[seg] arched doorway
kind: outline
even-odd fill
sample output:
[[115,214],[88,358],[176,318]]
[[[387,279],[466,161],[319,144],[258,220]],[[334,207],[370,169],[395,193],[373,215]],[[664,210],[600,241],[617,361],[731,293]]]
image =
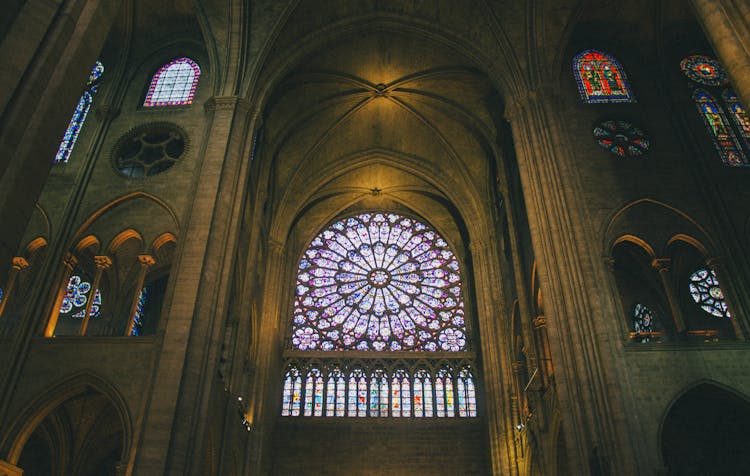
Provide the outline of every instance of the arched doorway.
[[750,433],[746,430],[750,424],[750,403],[739,396],[715,385],[706,383],[697,386],[686,392],[674,402],[663,422],[661,436],[662,456],[669,475],[689,476],[708,475],[727,475],[750,474],[750,454],[746,451],[750,443]]

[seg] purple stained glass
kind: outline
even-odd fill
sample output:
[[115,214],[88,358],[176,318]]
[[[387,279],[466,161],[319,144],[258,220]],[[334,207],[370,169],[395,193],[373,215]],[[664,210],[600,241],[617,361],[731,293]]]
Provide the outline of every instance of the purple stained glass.
[[192,60],[186,57],[182,57],[173,60],[161,67],[153,76],[143,105],[147,107],[162,106],[187,105],[191,104],[193,100],[201,72],[200,67]]
[[[69,279],[66,289],[66,293],[63,299],[59,312],[62,317],[68,316],[75,318],[83,318],[85,314],[85,310],[90,294],[91,288],[91,284],[78,274],[73,274]],[[100,290],[98,288],[94,294],[94,298],[90,312],[90,317],[97,318],[100,316],[100,308],[102,301]]]
[[316,236],[300,261],[297,278],[291,343],[297,350],[348,350],[389,351],[408,350],[457,352],[466,349],[463,302],[459,263],[445,240],[427,225],[414,219],[391,213],[365,213],[337,221]]
[[97,92],[100,78],[105,70],[101,62],[97,61],[94,66],[90,74],[84,90],[80,98],[66,130],[55,157],[53,163],[58,164],[63,163],[67,163],[77,140],[91,106],[94,94]]

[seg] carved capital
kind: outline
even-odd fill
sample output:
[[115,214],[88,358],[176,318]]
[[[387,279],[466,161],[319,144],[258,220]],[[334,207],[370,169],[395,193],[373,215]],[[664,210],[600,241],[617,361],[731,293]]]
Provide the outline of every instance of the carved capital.
[[205,112],[210,113],[216,111],[228,111],[237,110],[242,112],[246,112],[250,110],[250,104],[245,100],[236,96],[216,96],[209,98],[204,105]]
[[0,460],[0,476],[22,476],[23,472],[22,469],[3,460]]
[[18,270],[19,271],[27,268],[29,265],[28,261],[25,258],[18,256],[12,258],[12,266],[14,270]]
[[78,259],[73,255],[69,253],[63,258],[63,265],[67,267],[69,270],[73,270],[76,267],[78,263]]
[[151,255],[147,255],[143,254],[145,255],[138,255],[138,257],[137,258],[142,267],[146,268],[152,266],[156,263],[156,261]]
[[514,373],[519,374],[524,370],[525,366],[523,362],[519,361],[513,361],[511,365]]
[[652,260],[651,266],[655,269],[660,272],[665,271],[669,271],[671,267],[671,259],[667,258],[656,258]]
[[112,266],[112,261],[108,256],[100,255],[96,255],[98,256],[94,256],[94,262],[95,266],[99,269],[107,269]]
[[544,315],[540,315],[531,321],[535,329],[541,329],[545,327],[546,327],[546,319]]

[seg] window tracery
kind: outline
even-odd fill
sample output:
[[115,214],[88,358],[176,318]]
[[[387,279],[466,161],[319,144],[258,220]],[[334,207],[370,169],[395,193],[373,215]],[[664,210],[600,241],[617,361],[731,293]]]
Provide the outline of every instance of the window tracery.
[[574,76],[577,82],[582,99],[588,103],[623,103],[634,102],[634,98],[624,70],[618,61],[613,57],[602,52],[594,50],[586,50],[576,55],[573,61]]
[[197,63],[188,57],[182,57],[173,60],[161,67],[153,76],[143,105],[146,107],[188,105],[192,103],[196,90],[201,71]]
[[476,384],[473,372],[473,357],[467,337],[461,276],[458,260],[446,241],[433,229],[419,220],[393,213],[363,213],[338,220],[315,236],[299,261],[288,344],[281,416],[374,417],[422,418],[429,417],[476,417]]
[[692,299],[706,312],[716,317],[722,317],[731,318],[724,296],[723,292],[720,287],[718,279],[714,271],[702,268],[695,271],[690,277],[689,289]]

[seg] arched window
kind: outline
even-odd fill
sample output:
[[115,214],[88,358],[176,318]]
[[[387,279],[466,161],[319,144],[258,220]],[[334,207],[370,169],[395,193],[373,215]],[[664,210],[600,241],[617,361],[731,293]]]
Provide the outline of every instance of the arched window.
[[282,416],[300,416],[301,390],[301,379],[299,371],[296,365],[289,365],[284,380]]
[[[433,229],[419,220],[393,213],[361,213],[338,220],[322,231],[312,240],[299,262],[288,347],[285,353],[290,362],[310,362],[314,352],[316,375],[306,377],[302,406],[305,416],[393,417],[405,418],[442,416],[455,417],[454,390],[458,384],[466,410],[457,416],[476,417],[475,380],[470,370],[454,375],[454,368],[469,369],[463,362],[473,362],[474,353],[467,339],[461,276],[458,260],[446,241]],[[300,416],[289,409],[294,385],[287,369],[284,388],[282,416]],[[425,360],[435,360],[432,373],[424,364]],[[317,394],[326,398],[318,413]],[[397,359],[399,363],[391,371],[387,361]],[[458,363],[454,366],[444,364],[452,359]]]
[[732,318],[726,303],[723,292],[720,287],[718,279],[713,270],[709,270],[705,268],[701,268],[691,274],[690,278],[689,289],[692,299],[706,312],[716,317],[721,317]]
[[621,103],[634,102],[634,98],[629,85],[623,68],[616,59],[602,52],[594,50],[586,50],[575,56],[573,60],[573,69],[582,99],[588,103]]
[[[750,151],[750,122],[746,110],[734,92],[729,89],[720,90],[729,84],[728,75],[718,60],[704,55],[691,55],[684,58],[680,63],[680,67],[684,75],[692,81],[691,85],[693,99],[705,124],[723,163],[728,166],[745,166],[750,165],[748,158]],[[715,98],[720,94],[723,101],[723,108]],[[725,111],[729,113],[731,123],[727,118]],[[697,88],[694,83],[702,86]],[[741,143],[738,138],[742,139]]]
[[182,57],[173,60],[161,67],[153,76],[143,105],[147,107],[162,106],[187,105],[192,103],[201,71],[197,63],[186,57]]
[[90,74],[83,92],[81,96],[60,144],[56,155],[53,161],[54,164],[67,163],[77,140],[93,101],[93,96],[97,92],[101,76],[104,72],[104,68],[101,62],[97,61],[94,66]]
[[706,91],[701,89],[696,89],[693,93],[693,99],[713,139],[714,144],[724,164],[731,166],[738,166],[747,165],[746,159],[740,145],[725,116],[723,111],[718,105],[713,96]]
[[725,90],[723,95],[726,106],[734,122],[737,129],[745,144],[746,148],[750,149],[750,118],[749,118],[746,110],[739,100],[739,99],[733,91]]

